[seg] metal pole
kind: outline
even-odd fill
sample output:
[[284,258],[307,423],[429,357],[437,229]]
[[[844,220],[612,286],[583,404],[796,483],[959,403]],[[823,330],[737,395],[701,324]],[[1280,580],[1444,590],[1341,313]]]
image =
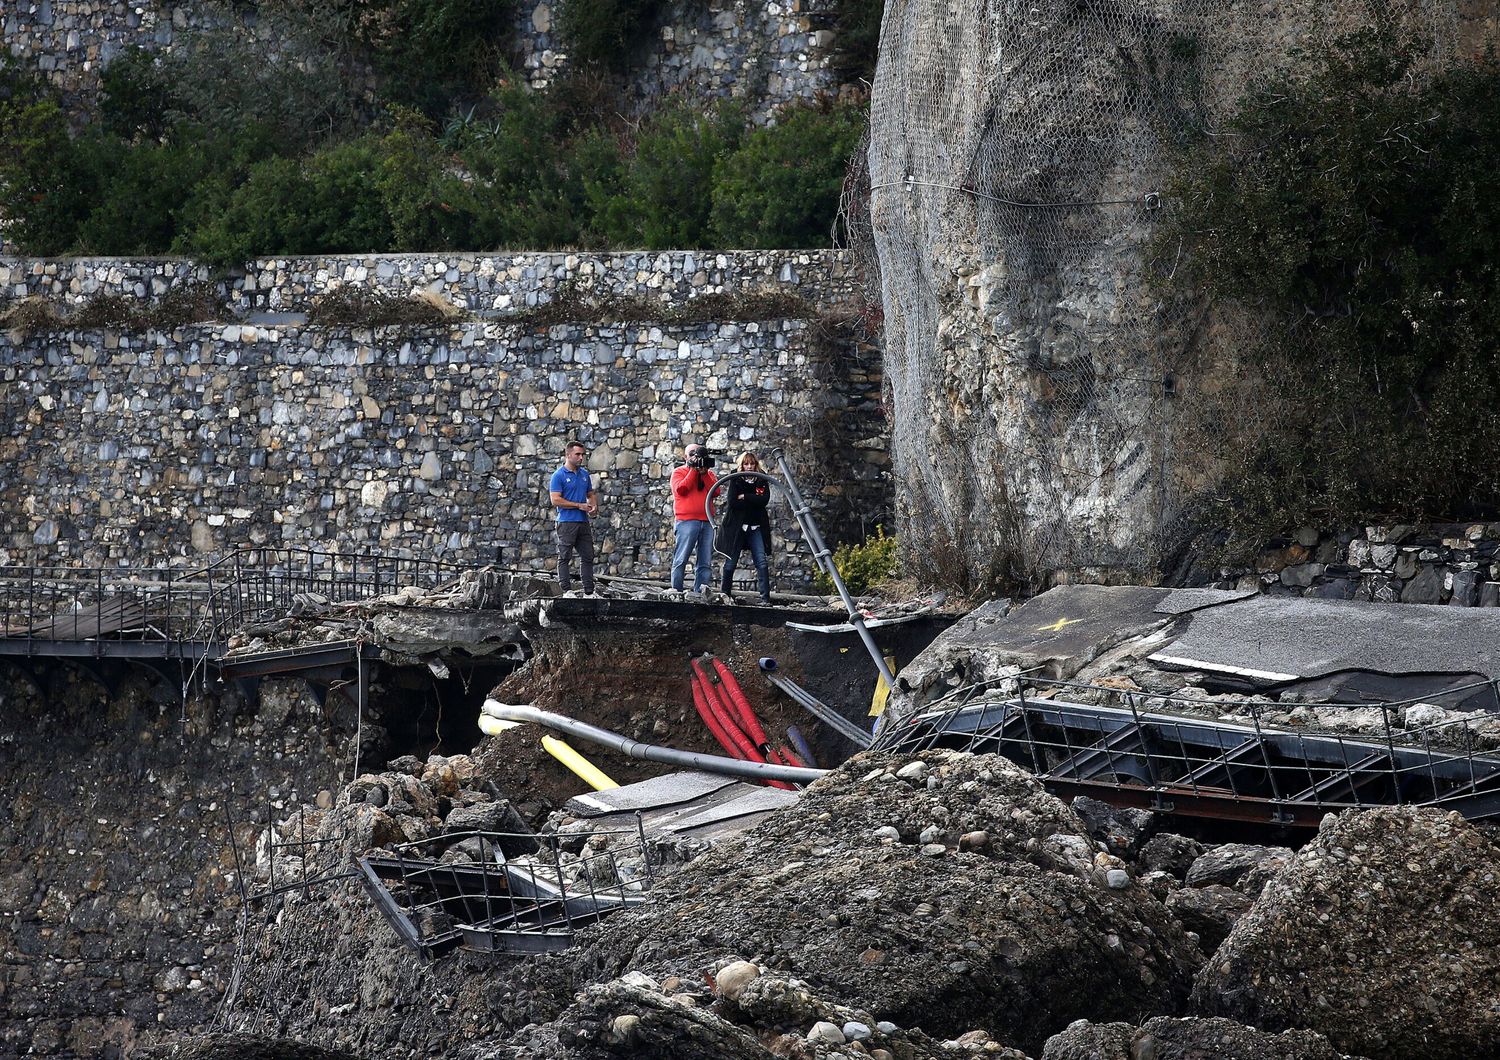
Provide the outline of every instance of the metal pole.
[[794,514],[813,552],[813,558],[820,569],[830,577],[848,613],[850,621],[874,662],[879,673],[885,680],[888,688],[894,690],[895,680],[866,625],[863,617],[832,560],[832,556],[812,518],[809,508],[799,491],[783,450],[778,446],[771,452],[782,474]]

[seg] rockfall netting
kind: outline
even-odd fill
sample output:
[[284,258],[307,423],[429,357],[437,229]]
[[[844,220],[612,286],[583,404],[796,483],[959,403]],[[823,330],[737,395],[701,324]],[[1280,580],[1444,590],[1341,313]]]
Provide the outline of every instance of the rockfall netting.
[[1172,292],[1173,254],[1147,265],[1146,249],[1169,203],[1163,194],[1176,150],[1215,131],[1259,73],[1290,64],[1296,51],[1395,18],[1439,58],[1454,50],[1458,23],[1454,0],[1387,6],[1371,0],[1116,2],[1109,0],[889,0],[872,100],[868,211],[846,210],[853,243],[878,264],[902,526],[919,570],[944,582],[973,585],[1039,581],[1056,571],[1133,579],[1156,577],[1184,534],[1193,498],[1214,481],[1214,455],[1194,448],[1205,420],[1234,416],[1246,431],[1275,414],[1275,402],[1241,402],[1228,388],[1236,346],[1263,324],[1207,311],[1197,300]]

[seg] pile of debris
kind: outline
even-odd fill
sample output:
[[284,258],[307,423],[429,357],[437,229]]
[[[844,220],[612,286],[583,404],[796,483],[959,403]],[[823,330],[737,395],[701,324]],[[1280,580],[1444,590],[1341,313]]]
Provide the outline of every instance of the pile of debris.
[[[1487,913],[1500,899],[1496,844],[1482,829],[1440,811],[1399,808],[1333,816],[1305,849],[1202,841],[1165,830],[1169,818],[1078,798],[1070,806],[1045,792],[1036,779],[998,756],[935,751],[907,757],[861,754],[741,832],[719,837],[653,881],[649,901],[578,930],[575,948],[541,958],[453,955],[425,961],[403,945],[352,880],[285,890],[276,919],[247,947],[239,992],[227,1007],[229,1029],[372,1056],[452,1055],[469,1058],[722,1057],[1085,1057],[1454,1057],[1482,1054],[1500,1033],[1500,934]],[[434,860],[460,865],[500,859],[472,839],[472,829],[516,830],[515,809],[492,789],[478,758],[399,761],[391,772],[359,778],[328,805],[280,825],[278,844],[307,835],[310,876],[330,875],[364,850],[425,841],[444,849]],[[589,818],[571,812],[554,816],[540,831],[569,835],[576,880],[587,873]]]

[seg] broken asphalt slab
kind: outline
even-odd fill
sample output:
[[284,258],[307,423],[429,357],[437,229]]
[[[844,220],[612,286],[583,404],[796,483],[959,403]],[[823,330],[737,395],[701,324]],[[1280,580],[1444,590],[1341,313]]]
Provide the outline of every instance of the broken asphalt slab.
[[1457,675],[1460,679],[1493,680],[1500,677],[1500,610],[1303,598],[1257,596],[1194,612],[1173,642],[1148,658],[1163,668],[1194,670],[1244,679],[1258,686],[1280,685],[1352,671],[1375,675]]
[[1500,610],[1265,596],[1236,591],[1071,585],[1057,587],[1012,609],[1006,601],[986,604],[959,621],[902,671],[892,707],[901,718],[955,689],[1002,682],[1019,672],[1033,679],[1098,679],[1143,658],[1161,669],[1202,672],[1210,681],[1245,691],[1298,691],[1322,699],[1399,699],[1438,695],[1446,705],[1471,709],[1493,705],[1493,690],[1477,699],[1468,691],[1460,704],[1452,690],[1500,678]]

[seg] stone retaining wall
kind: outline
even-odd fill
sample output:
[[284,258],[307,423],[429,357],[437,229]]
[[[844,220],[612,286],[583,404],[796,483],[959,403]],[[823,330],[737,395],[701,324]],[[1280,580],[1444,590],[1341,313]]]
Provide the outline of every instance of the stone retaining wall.
[[[629,91],[642,104],[676,91],[743,99],[759,121],[786,103],[839,91],[836,75],[830,67],[834,12],[831,0],[713,0],[708,4],[679,4],[668,16],[657,40],[633,65]],[[212,10],[204,3],[174,3],[169,0],[140,0],[127,4],[105,0],[17,0],[0,5],[0,44],[21,61],[40,70],[70,98],[87,98],[97,89],[99,71],[129,45],[168,50],[186,34],[216,26]],[[543,89],[567,67],[566,53],[555,31],[555,2],[520,4],[514,40],[529,83]],[[274,56],[280,47],[250,10],[235,14]]]
[[1500,606],[1500,523],[1468,523],[1420,527],[1397,525],[1331,534],[1304,528],[1293,541],[1263,553],[1256,572],[1243,575],[1235,583],[1241,587],[1257,587],[1268,593],[1332,598],[1462,606]]
[[549,301],[562,286],[603,297],[642,297],[662,300],[664,309],[707,294],[790,291],[818,305],[833,305],[856,298],[859,288],[847,252],[827,250],[779,251],[457,254],[379,254],[336,257],[262,259],[222,277],[206,266],[183,259],[68,258],[46,259],[0,258],[0,302],[35,295],[73,306],[103,293],[148,299],[189,281],[214,281],[236,314],[305,309],[314,298],[337,286],[353,284],[386,294],[405,295],[420,292],[441,296],[463,310],[478,315],[501,314]]
[[[638,103],[645,104],[678,91],[745,100],[754,119],[762,121],[781,106],[841,90],[836,71],[831,68],[836,6],[831,0],[712,0],[708,3],[678,3],[664,21],[657,40],[633,68],[631,89]],[[556,2],[544,0],[526,7],[518,30],[523,66],[533,87],[544,88],[567,67],[566,48],[555,32]]]
[[[22,562],[39,552],[62,562],[100,564],[194,561],[242,544],[291,544],[345,550],[380,548],[470,563],[545,564],[553,550],[546,485],[570,436],[588,444],[603,503],[598,532],[605,571],[662,574],[670,560],[671,524],[666,481],[686,439],[704,439],[725,452],[786,446],[830,538],[841,539],[884,517],[889,490],[878,349],[829,339],[819,322],[799,319],[684,325],[582,322],[545,327],[476,319],[439,327],[317,328],[299,322],[200,324],[165,333],[70,332],[0,337],[0,417],[11,427],[0,443],[0,562]],[[240,304],[273,306],[302,296],[304,283],[378,279],[388,263],[394,288],[429,277],[452,297],[483,305],[530,297],[539,283],[559,281],[550,255],[490,272],[485,258],[466,271],[455,259],[261,263],[234,286]],[[722,285],[790,274],[803,297],[823,303],[831,286],[799,274],[817,255],[718,256],[707,260],[679,254],[659,256],[660,269],[633,272],[636,293],[697,291],[700,272]],[[151,290],[161,275],[181,276],[185,263],[11,262],[11,291]],[[802,581],[808,566],[783,508],[777,562],[784,586]],[[601,275],[629,294],[624,268],[613,258]],[[589,263],[557,256],[564,279]]]

